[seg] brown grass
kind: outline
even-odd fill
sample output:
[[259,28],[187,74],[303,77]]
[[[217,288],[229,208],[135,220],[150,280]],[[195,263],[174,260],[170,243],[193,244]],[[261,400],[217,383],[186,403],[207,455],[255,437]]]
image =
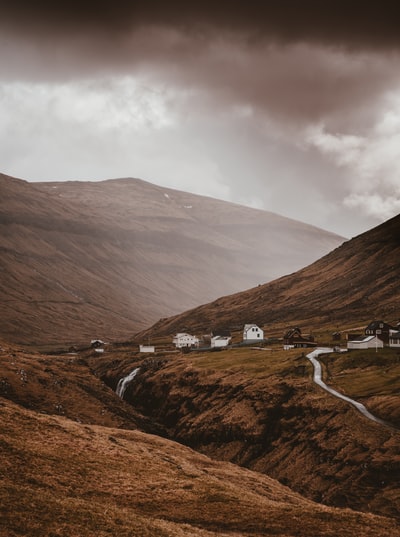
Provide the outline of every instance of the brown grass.
[[0,535],[6,537],[28,536],[33,537],[53,536],[80,537],[117,535],[122,536],[194,536],[205,537],[220,535],[332,536],[341,535],[345,537],[354,535],[392,537],[400,535],[400,531],[392,520],[352,512],[327,508],[306,500],[265,476],[224,463],[217,463],[177,444],[135,431],[126,431],[74,423],[62,417],[40,415],[23,409],[8,401],[1,401],[2,428],[0,435],[0,445],[2,460],[2,479],[0,485]]
[[[301,349],[290,351],[277,350],[234,349],[219,352],[199,353],[145,360],[138,376],[128,389],[126,397],[136,409],[164,427],[168,435],[213,457],[231,461],[275,477],[308,497],[331,505],[344,506],[391,516],[400,516],[398,476],[399,463],[399,432],[369,421],[350,405],[328,394],[312,382],[312,368]],[[114,377],[112,359],[107,364],[104,356],[104,363],[98,363],[100,373],[109,383]],[[127,359],[126,372],[135,365]]]
[[[345,485],[353,470],[372,456],[379,476],[386,467],[395,467],[396,437],[365,424],[349,410],[314,387],[309,377],[310,367],[301,350],[237,349],[206,354],[141,356],[128,346],[111,348],[103,355],[73,356],[42,356],[14,349],[2,343],[0,386],[1,431],[0,536],[8,536],[142,536],[281,535],[333,535],[398,536],[400,531],[394,520],[319,505],[307,500],[264,475],[210,459],[172,442],[134,430],[137,426],[156,431],[165,409],[169,421],[174,415],[182,440],[209,439],[202,447],[211,455],[247,464],[260,471],[278,474],[284,479],[311,496],[324,489],[328,501],[328,482],[339,499],[343,486],[349,486],[349,497],[365,496],[356,507],[364,508],[371,492],[371,509],[392,516],[398,503],[398,485],[379,487],[373,475],[356,475],[361,484]],[[146,388],[139,400],[160,413],[146,419],[100,381],[99,375],[116,375],[114,382],[138,365],[142,367],[141,378],[131,386]],[[326,464],[325,458],[334,458],[334,463]]]
[[357,350],[342,354],[335,353],[321,358],[325,366],[326,378],[328,384],[345,394],[364,403],[370,410],[385,420],[400,428],[400,408],[398,404],[400,392],[400,349],[385,348],[381,349]]
[[263,378],[275,374],[283,374],[293,369],[296,363],[296,358],[303,356],[302,350],[294,349],[284,351],[281,345],[277,346],[254,348],[234,348],[218,352],[198,353],[191,353],[188,360],[197,368],[201,370],[205,369],[221,371],[226,370],[240,372],[244,375],[250,378]]

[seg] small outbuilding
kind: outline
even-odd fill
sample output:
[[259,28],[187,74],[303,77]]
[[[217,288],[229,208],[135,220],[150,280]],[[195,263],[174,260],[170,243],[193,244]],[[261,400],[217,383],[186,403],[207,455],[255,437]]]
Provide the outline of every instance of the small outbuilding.
[[222,348],[227,347],[230,343],[232,338],[229,336],[212,336],[210,344],[211,348]]
[[139,351],[142,353],[154,353],[155,351],[155,346],[151,345],[139,345]]

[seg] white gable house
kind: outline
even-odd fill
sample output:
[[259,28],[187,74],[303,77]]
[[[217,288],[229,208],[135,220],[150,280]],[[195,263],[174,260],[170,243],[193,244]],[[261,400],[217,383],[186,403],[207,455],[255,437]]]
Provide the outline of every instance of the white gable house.
[[177,333],[173,339],[173,344],[178,348],[190,347],[194,347],[198,346],[199,342],[199,338],[195,336],[185,333]]
[[262,341],[264,338],[264,331],[255,324],[245,324],[243,332],[243,341]]
[[371,335],[369,336],[362,336],[352,340],[348,340],[347,345],[347,349],[358,349],[379,348],[383,348],[384,344],[383,341],[376,336]]

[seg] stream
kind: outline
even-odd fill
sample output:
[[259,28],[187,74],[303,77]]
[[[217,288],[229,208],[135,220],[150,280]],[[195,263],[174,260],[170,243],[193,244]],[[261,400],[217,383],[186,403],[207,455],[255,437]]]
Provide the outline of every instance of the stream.
[[129,383],[134,379],[138,372],[140,368],[136,368],[128,375],[120,379],[117,386],[116,390],[116,394],[122,399],[124,398],[124,394]]

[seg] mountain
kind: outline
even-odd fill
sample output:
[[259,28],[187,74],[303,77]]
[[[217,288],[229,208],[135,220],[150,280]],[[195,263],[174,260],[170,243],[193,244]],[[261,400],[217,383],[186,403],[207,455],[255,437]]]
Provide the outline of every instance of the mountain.
[[243,292],[224,297],[181,314],[159,322],[137,337],[169,335],[179,331],[206,332],[216,326],[240,331],[245,323],[254,322],[265,327],[265,336],[282,333],[284,329],[291,325],[305,326],[309,329],[327,327],[364,325],[372,319],[381,318],[394,321],[400,318],[400,292],[398,281],[400,270],[400,214],[386,222],[346,242],[319,260],[296,272]]
[[323,230],[267,212],[153,185],[137,179],[122,179],[96,182],[31,183],[0,174],[0,250],[0,294],[1,336],[11,341],[28,344],[78,344],[97,338],[109,340],[125,339],[159,319],[214,299],[270,280],[308,264],[341,243],[343,238]]

